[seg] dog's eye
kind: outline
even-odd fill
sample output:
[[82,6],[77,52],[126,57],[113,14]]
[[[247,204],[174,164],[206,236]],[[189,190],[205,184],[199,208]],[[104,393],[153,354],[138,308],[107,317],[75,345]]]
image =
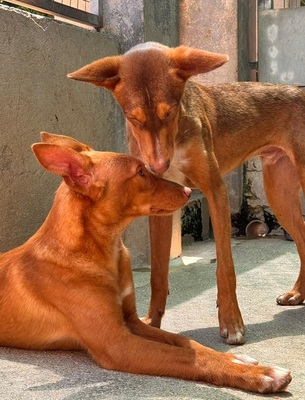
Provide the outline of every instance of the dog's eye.
[[140,121],[133,117],[128,116],[127,119],[128,117],[129,122],[135,126],[136,127],[140,128],[142,125],[142,123]]
[[177,109],[177,105],[172,106],[167,112],[166,112],[164,120],[166,121],[164,122],[168,121],[174,117],[176,113]]
[[144,168],[142,167],[140,167],[137,172],[139,176],[144,177],[145,175]]

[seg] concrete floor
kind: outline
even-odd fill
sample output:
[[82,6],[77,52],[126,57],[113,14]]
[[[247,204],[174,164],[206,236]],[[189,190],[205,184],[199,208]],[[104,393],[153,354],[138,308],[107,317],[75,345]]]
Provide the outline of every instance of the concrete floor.
[[[268,365],[276,365],[291,369],[293,379],[286,392],[279,394],[263,396],[225,388],[219,388],[203,384],[166,378],[141,376],[106,371],[100,368],[83,352],[38,352],[4,348],[0,348],[0,400],[94,399],[133,400],[137,399],[158,400],[178,400],[204,399],[208,400],[263,399],[267,398],[305,400],[305,364],[304,360],[305,348],[305,306],[283,307],[276,305],[275,297],[290,288],[296,279],[299,268],[299,259],[293,242],[286,241],[279,237],[273,238],[268,237],[254,240],[232,239],[233,253],[236,265],[239,303],[247,328],[246,343],[241,347],[233,347],[225,344],[219,336],[216,305],[215,271],[216,270],[214,241],[198,242],[184,248],[182,258],[175,260],[171,263],[171,292],[162,327],[167,330],[182,333],[189,336],[205,345],[224,352],[244,353],[257,359],[262,363]],[[145,314],[149,298],[149,284],[150,272],[148,268],[144,267],[134,270],[139,315]]]

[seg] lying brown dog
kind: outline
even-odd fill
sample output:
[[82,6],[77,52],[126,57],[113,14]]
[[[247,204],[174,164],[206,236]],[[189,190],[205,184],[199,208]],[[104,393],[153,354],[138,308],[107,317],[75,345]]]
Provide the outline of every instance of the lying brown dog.
[[86,349],[101,367],[134,373],[167,376],[213,383],[258,392],[273,392],[283,389],[291,380],[290,372],[284,369],[258,366],[253,358],[216,352],[182,336],[168,333],[145,324],[137,316],[133,281],[128,251],[121,242],[121,233],[130,221],[142,215],[165,215],[186,204],[192,190],[158,177],[149,172],[141,161],[124,154],[96,152],[88,146],[71,138],[43,133],[42,138],[43,143],[33,144],[33,150],[38,160],[47,170],[64,178],[57,192],[53,206],[43,225],[25,244],[0,256],[0,345],[31,349]]
[[[133,48],[124,55],[104,58],[84,67],[68,76],[73,79],[85,81],[111,90],[125,114],[131,154],[141,158],[155,172],[166,178],[201,190],[207,198],[213,227],[217,253],[217,276],[220,334],[229,343],[243,343],[244,327],[236,296],[236,281],[231,250],[231,231],[230,212],[227,192],[222,176],[239,166],[246,160],[259,155],[263,166],[264,183],[268,201],[280,223],[295,241],[301,260],[301,273],[292,289],[277,298],[278,304],[293,305],[302,303],[305,297],[305,229],[299,197],[300,188],[305,189],[305,93],[294,87],[254,83],[232,83],[204,87],[188,80],[191,76],[209,71],[220,66],[228,60],[227,56],[181,46],[173,49],[154,43],[146,43]],[[156,218],[151,216],[150,223],[152,258],[152,295],[147,322],[159,328],[164,311],[168,290],[168,267],[171,238],[171,217]]]

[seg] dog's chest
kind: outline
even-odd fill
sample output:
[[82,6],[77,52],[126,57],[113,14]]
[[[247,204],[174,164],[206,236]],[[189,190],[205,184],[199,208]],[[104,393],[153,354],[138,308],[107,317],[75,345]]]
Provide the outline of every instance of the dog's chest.
[[178,183],[182,185],[192,186],[192,185],[189,179],[185,174],[184,172],[187,168],[189,163],[188,158],[187,151],[183,149],[179,148],[175,148],[174,156],[172,160],[169,169],[161,176],[165,179]]

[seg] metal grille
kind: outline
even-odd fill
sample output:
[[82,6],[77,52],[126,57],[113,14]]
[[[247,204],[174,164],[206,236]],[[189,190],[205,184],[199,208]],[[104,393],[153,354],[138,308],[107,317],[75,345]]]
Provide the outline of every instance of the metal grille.
[[102,25],[102,5],[101,7],[102,0],[21,0],[6,0],[6,2],[14,4],[48,14],[81,24],[94,27],[99,30]]

